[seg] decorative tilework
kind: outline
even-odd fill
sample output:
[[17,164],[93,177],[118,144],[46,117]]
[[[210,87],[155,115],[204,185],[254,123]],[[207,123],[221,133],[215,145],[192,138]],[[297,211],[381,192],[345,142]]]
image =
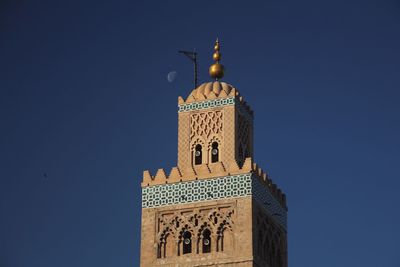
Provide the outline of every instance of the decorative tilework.
[[212,179],[183,182],[172,184],[158,185],[142,188],[142,208],[149,208],[169,205],[191,203],[195,202],[245,196],[251,195],[251,173],[246,174],[221,177]]
[[230,105],[234,105],[235,103],[235,97],[231,97],[227,98],[221,99],[216,99],[203,101],[190,103],[186,104],[178,105],[178,112],[183,112],[199,110],[216,107],[220,107]]
[[248,196],[253,195],[253,198],[265,208],[268,214],[272,217],[286,230],[287,220],[287,212],[265,187],[257,177],[250,173],[238,175],[221,177],[204,180],[197,180],[170,184],[150,186],[142,188],[142,208],[150,208],[171,205],[184,204],[203,201],[223,199]]
[[238,111],[250,121],[254,120],[253,119],[253,116],[244,108],[240,102],[235,99],[235,97],[228,97],[230,98],[208,100],[196,102],[186,104],[178,105],[178,112],[185,112],[194,111],[211,108],[217,107],[221,107],[225,106],[234,105],[238,108]]
[[258,177],[252,176],[252,188],[253,198],[266,209],[267,213],[273,218],[286,230],[287,224],[287,212],[273,196],[269,190],[265,188],[265,185],[260,181]]

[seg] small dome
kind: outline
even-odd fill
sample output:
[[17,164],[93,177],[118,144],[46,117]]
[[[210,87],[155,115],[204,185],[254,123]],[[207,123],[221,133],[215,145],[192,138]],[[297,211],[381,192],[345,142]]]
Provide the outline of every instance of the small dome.
[[199,86],[191,92],[187,99],[187,102],[191,102],[196,101],[208,99],[218,98],[222,98],[230,96],[237,96],[238,94],[237,90],[231,85],[227,83],[219,81],[213,81],[215,82],[210,82],[204,83]]

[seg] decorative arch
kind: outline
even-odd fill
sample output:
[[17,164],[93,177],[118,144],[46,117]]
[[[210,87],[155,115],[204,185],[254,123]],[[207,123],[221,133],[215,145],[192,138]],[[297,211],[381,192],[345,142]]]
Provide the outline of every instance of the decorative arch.
[[222,161],[222,157],[221,159],[222,153],[221,154],[222,148],[222,144],[221,140],[219,136],[214,134],[208,140],[207,144],[208,162],[210,163],[214,163]]
[[218,230],[216,246],[218,251],[224,252],[233,250],[234,246],[233,232],[231,228],[225,225]]
[[195,230],[196,229],[199,227],[200,227],[201,223],[202,223],[203,217],[201,214],[196,213],[194,214],[189,218],[188,222],[191,223]]
[[217,238],[216,247],[217,251],[228,251],[233,250],[234,245],[233,240],[234,242],[233,235],[233,231],[231,223],[227,220],[223,220],[219,225],[217,229]]
[[[157,258],[161,258],[186,255],[186,256],[196,254],[223,251],[228,251],[234,248],[234,241],[233,234],[234,220],[235,207],[216,207],[209,210],[194,209],[190,211],[167,211],[157,216],[157,231],[156,240],[157,246],[155,251]],[[184,243],[187,239],[187,244]]]
[[160,235],[158,239],[157,254],[157,258],[163,258],[170,257],[175,254],[174,253],[174,240],[173,236],[174,236],[171,229],[167,227]]
[[214,229],[213,225],[206,221],[203,221],[201,225],[198,227],[197,234],[197,243],[196,252],[199,253],[205,253],[204,251],[204,245],[203,247],[205,240],[204,231],[208,230],[209,231],[209,235],[206,236],[206,239],[208,239],[210,251],[206,252],[206,253],[211,252],[211,244],[213,239],[212,234],[213,236]]
[[183,226],[179,232],[178,239],[178,252],[177,254],[178,256],[187,254],[191,254],[193,251],[193,243],[195,243],[195,237],[194,232],[190,225],[186,224],[187,225]]
[[205,163],[206,157],[204,151],[205,153],[205,141],[202,137],[198,137],[192,141],[190,145],[191,156],[192,160],[192,165],[200,165]]

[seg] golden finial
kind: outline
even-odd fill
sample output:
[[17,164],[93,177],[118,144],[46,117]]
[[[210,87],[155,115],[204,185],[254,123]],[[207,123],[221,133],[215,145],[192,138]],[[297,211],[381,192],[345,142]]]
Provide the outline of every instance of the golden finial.
[[218,39],[217,37],[214,48],[213,61],[214,59],[215,63],[211,65],[209,69],[209,73],[211,77],[217,80],[222,78],[224,75],[224,69],[223,65],[219,64],[220,58],[221,60],[221,55],[219,51],[220,49],[220,44]]

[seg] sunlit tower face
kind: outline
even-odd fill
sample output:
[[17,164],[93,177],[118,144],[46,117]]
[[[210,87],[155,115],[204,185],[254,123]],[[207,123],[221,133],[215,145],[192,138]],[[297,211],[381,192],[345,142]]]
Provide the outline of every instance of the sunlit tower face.
[[221,61],[220,44],[217,40],[214,49],[214,63],[209,70],[212,81],[204,83],[194,88],[186,98],[178,97],[178,157],[177,166],[168,171],[160,168],[154,176],[148,171],[144,172],[142,187],[142,216],[141,267],[158,266],[254,266],[287,267],[286,220],[286,200],[284,195],[271,180],[265,172],[253,162],[253,112],[235,87],[221,80],[224,74]]

